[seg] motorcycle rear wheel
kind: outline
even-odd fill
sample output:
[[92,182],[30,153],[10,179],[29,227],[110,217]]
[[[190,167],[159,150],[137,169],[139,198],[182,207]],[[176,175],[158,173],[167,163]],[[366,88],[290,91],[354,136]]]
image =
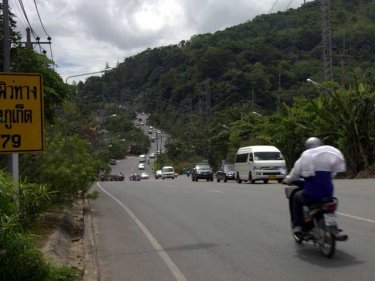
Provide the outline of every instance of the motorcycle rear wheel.
[[318,224],[319,226],[319,232],[320,230],[318,244],[321,252],[325,257],[330,258],[335,254],[336,245],[336,241],[334,236],[331,232],[330,233],[326,227],[323,219],[321,219]]
[[292,235],[296,243],[301,244],[302,244],[303,240],[302,232],[301,234],[297,234],[292,231]]

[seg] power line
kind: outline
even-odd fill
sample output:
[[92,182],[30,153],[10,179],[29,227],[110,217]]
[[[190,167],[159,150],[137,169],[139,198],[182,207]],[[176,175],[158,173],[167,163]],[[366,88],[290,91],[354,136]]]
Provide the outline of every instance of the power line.
[[[32,47],[36,45],[39,47],[39,52],[44,54],[44,56],[47,52],[42,46],[42,44],[49,44],[50,51],[51,55],[51,61],[54,62],[52,49],[51,44],[51,38],[47,32],[45,28],[41,19],[39,11],[35,0],[34,0],[34,4],[38,15],[39,20],[43,29],[45,33],[48,37],[48,42],[40,42],[40,38],[34,30],[30,22],[24,5],[22,1],[23,0],[18,0],[19,5],[15,5],[20,12],[20,15],[24,15],[23,16],[26,20],[28,28],[25,30],[29,29],[29,32],[27,31],[30,35],[30,32],[34,38],[36,42],[32,42],[28,38],[26,45],[31,44],[28,47],[34,48]],[[14,0],[15,4],[16,3],[18,1]],[[53,62],[53,64],[53,69],[55,66]]]
[[288,4],[285,8],[284,10],[285,10],[289,9],[293,1],[294,0],[290,0]]
[[275,0],[271,8],[268,13],[271,13],[277,4],[278,2],[278,0]]
[[[37,0],[34,0],[34,5],[37,12],[38,17],[41,25],[44,32],[47,36],[47,38],[49,42],[51,41],[51,37],[50,36],[47,32],[42,21],[39,11],[36,1]],[[49,44],[50,51],[51,55],[51,59],[54,63],[52,48],[51,44]],[[43,49],[43,53],[46,53],[46,51],[42,48],[40,44],[39,45],[40,49]],[[53,68],[55,68],[54,64],[53,63]]]
[[28,18],[26,11],[23,4],[22,0],[18,0],[19,4],[21,8],[21,10],[26,20],[31,32],[33,35],[34,39],[36,39],[38,37],[34,30],[33,29]]
[[43,29],[45,33],[49,38],[49,41],[51,37],[50,37],[45,28],[41,19],[40,15],[36,2],[36,0],[34,0],[34,4],[36,9],[39,20]]
[[[17,9],[18,11],[18,13],[16,14],[22,15],[22,11],[20,9],[19,5],[17,5],[17,0],[11,0],[14,2],[13,9]],[[28,25],[24,20],[22,17],[16,17],[20,20],[18,21],[23,25],[24,29],[26,29]]]

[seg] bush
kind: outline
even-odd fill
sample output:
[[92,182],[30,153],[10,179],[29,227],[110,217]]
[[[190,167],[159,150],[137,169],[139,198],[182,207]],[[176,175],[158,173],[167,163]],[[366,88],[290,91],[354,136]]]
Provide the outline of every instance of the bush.
[[48,190],[47,186],[33,183],[29,183],[25,180],[19,184],[18,198],[19,206],[20,219],[22,224],[25,225],[31,222],[35,219],[37,215],[46,210],[50,203],[51,195],[55,193]]
[[8,173],[0,171],[0,269],[0,280],[13,281],[71,281],[77,279],[77,274],[72,270],[65,267],[59,268],[47,262],[39,251],[33,247],[28,236],[22,230],[26,224],[36,218],[39,213],[45,209],[49,200],[49,193],[47,188],[42,185],[32,184],[25,181],[20,184],[17,189]]
[[7,235],[0,235],[0,280],[15,281],[63,281],[70,281],[77,280],[77,273],[66,267],[59,268],[47,262],[39,251],[32,247],[30,242],[24,234],[9,234]]
[[[46,148],[44,152],[36,155],[33,159],[25,157],[22,162],[22,166],[26,168],[21,170],[24,176],[26,176],[34,182],[41,183],[48,186],[52,190],[56,192],[56,196],[51,199],[59,201],[68,201],[76,197],[79,191],[86,192],[93,181],[97,180],[97,171],[102,163],[90,154],[88,148],[88,143],[76,136],[64,136],[60,133],[56,133],[47,139]],[[33,169],[27,168],[33,166]]]

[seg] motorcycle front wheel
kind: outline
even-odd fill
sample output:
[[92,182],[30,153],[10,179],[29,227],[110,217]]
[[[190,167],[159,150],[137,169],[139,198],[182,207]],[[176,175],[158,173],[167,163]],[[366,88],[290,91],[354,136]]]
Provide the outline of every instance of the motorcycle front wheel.
[[324,219],[321,219],[318,224],[319,228],[319,233],[318,244],[321,252],[325,257],[330,258],[335,254],[336,245],[336,241],[333,234],[332,233],[328,231],[327,227],[325,225]]

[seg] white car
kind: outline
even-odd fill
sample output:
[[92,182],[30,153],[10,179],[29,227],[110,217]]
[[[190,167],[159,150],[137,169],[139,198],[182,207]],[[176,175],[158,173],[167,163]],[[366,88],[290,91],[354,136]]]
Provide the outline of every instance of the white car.
[[155,153],[151,153],[149,156],[149,158],[154,159],[152,158],[156,158],[156,157]]
[[174,168],[171,166],[164,166],[162,169],[162,179],[164,180],[166,178],[170,178],[175,179],[175,175]]
[[163,178],[162,177],[162,170],[157,170],[155,174],[155,179]]
[[146,160],[146,155],[143,154],[139,156],[139,162],[145,162]]
[[149,176],[146,172],[142,172],[141,175],[141,179],[148,179],[149,177]]
[[145,164],[144,163],[140,163],[138,167],[139,170],[144,170],[145,168]]

